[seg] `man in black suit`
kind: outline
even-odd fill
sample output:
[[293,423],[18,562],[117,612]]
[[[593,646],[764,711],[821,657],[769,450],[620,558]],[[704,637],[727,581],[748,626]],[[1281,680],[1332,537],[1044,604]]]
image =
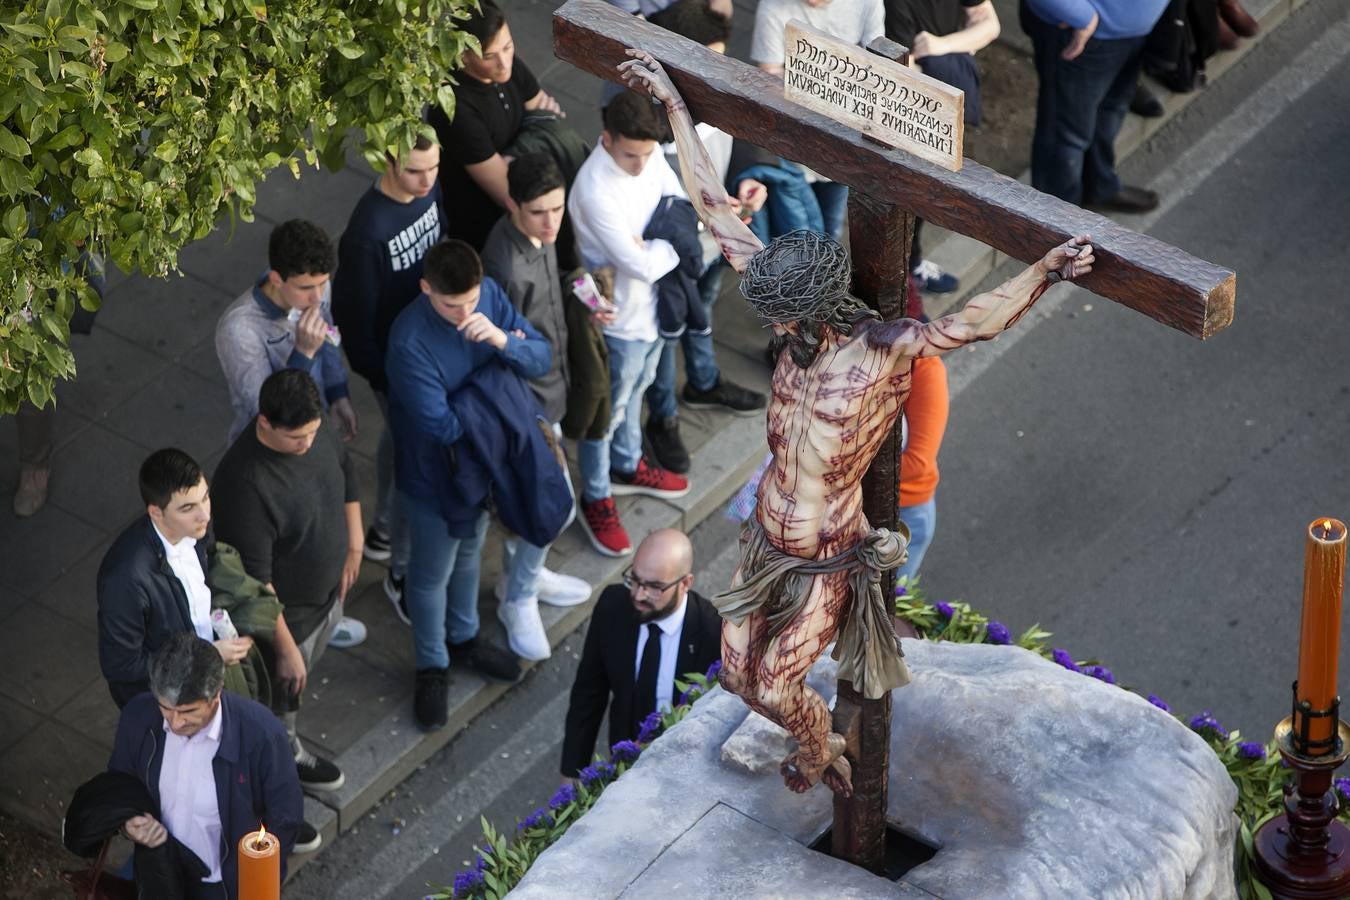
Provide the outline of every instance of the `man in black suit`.
[[563,776],[573,778],[592,761],[596,741],[607,700],[609,704],[609,745],[636,738],[641,721],[654,710],[671,707],[679,696],[674,679],[706,671],[720,656],[721,619],[709,601],[690,589],[694,581],[692,544],[684,533],[669,528],[651,533],[641,542],[621,584],[603,590],[590,622],[567,713],[561,767]]

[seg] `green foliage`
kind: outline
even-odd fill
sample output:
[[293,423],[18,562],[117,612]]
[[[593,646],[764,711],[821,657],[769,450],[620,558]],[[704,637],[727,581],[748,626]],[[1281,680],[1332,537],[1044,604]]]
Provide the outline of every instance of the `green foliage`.
[[56,0],[30,0],[0,6],[0,413],[13,412],[24,398],[41,406],[50,400],[55,379],[72,377],[75,368],[67,346],[69,320],[77,301],[92,309],[98,300],[67,263],[84,247],[105,256],[120,269],[162,277],[175,269],[178,250],[206,235],[223,215],[251,221],[257,182],[283,164],[298,178],[301,165],[341,167],[349,130],[361,132],[366,159],[382,167],[385,152],[412,147],[425,103],[438,101],[453,113],[449,75],[470,39],[453,26],[474,6],[474,0]]

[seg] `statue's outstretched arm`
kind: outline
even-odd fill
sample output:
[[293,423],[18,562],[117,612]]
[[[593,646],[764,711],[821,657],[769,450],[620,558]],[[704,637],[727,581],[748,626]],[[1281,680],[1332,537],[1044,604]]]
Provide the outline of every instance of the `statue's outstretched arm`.
[[626,84],[635,89],[644,89],[655,99],[664,104],[673,130],[686,190],[698,215],[717,241],[728,261],[738,273],[743,272],[750,257],[763,248],[762,244],[742,221],[731,205],[731,201],[706,149],[699,138],[689,113],[668,75],[655,59],[643,51],[628,49],[627,54],[633,58],[618,67]]
[[1016,323],[1050,286],[1061,281],[1073,280],[1090,272],[1095,261],[1094,251],[1088,235],[1081,235],[1057,246],[1023,272],[990,291],[971,298],[961,310],[925,324],[909,319],[880,324],[869,333],[869,341],[889,345],[902,357],[936,356],[973,342],[991,339]]

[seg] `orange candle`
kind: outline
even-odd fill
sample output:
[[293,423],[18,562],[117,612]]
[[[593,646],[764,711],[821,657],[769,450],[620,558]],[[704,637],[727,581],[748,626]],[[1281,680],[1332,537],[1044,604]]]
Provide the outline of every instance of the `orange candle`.
[[261,823],[259,831],[246,834],[241,839],[238,846],[238,900],[279,900],[281,891],[280,862],[280,844],[275,835],[267,833]]
[[[1305,700],[1314,711],[1329,709],[1337,695],[1337,676],[1347,531],[1345,524],[1337,519],[1323,518],[1310,523],[1307,531],[1301,635],[1298,675],[1297,704],[1300,711]],[[1315,747],[1317,741],[1329,741],[1335,733],[1338,723],[1333,717],[1306,717],[1310,746],[1307,753],[1314,756],[1329,754],[1335,749],[1330,743]],[[1296,710],[1293,726],[1295,735],[1301,734],[1304,716]]]

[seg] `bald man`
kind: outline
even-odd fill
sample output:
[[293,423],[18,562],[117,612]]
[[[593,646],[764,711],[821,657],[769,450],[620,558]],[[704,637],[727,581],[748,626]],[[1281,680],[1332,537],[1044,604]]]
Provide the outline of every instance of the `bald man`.
[[620,584],[607,587],[600,596],[590,622],[567,713],[561,767],[564,777],[573,778],[594,759],[595,743],[608,701],[610,731],[609,745],[636,738],[642,720],[654,710],[670,708],[680,697],[674,681],[691,673],[704,673],[720,655],[720,618],[711,603],[692,589],[695,578],[692,544],[684,533],[669,528],[651,533],[641,543]]

